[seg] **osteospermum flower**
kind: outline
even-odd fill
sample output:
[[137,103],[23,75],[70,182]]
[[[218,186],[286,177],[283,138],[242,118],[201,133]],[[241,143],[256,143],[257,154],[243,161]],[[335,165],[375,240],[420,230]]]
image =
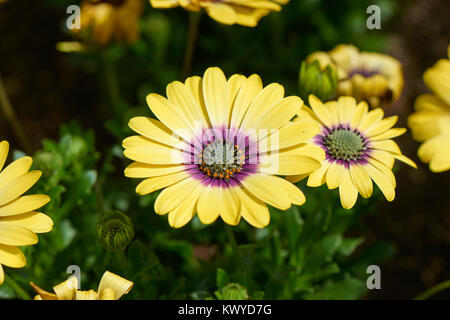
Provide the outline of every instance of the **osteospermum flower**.
[[337,94],[339,96],[351,96],[357,99],[357,101],[367,101],[373,108],[384,106],[397,100],[401,93],[404,82],[401,63],[399,61],[388,55],[372,52],[360,52],[355,46],[342,44],[337,46],[329,52],[317,52],[310,55],[307,59],[308,62],[318,60],[323,68],[329,65],[337,71],[339,79]]
[[[294,122],[313,120],[321,126],[321,131],[311,141],[321,147],[326,153],[326,159],[322,161],[321,167],[308,176],[307,186],[316,187],[326,183],[329,189],[339,188],[340,199],[343,207],[349,209],[353,207],[357,199],[359,193],[365,198],[371,197],[373,189],[372,180],[377,184],[388,201],[392,201],[395,197],[396,180],[391,170],[396,159],[416,168],[415,163],[402,154],[397,144],[391,139],[404,133],[407,129],[401,128],[391,128],[397,122],[397,115],[383,119],[383,110],[378,108],[368,112],[367,102],[356,103],[355,99],[351,97],[341,97],[336,101],[331,101],[324,104],[314,96],[310,96],[309,102],[312,109],[305,107],[299,112],[298,117]],[[297,181],[305,177],[300,176],[287,178],[292,181]]]
[[172,227],[181,227],[190,221],[196,213],[203,224],[213,223],[220,216],[227,224],[237,225],[242,217],[254,227],[264,227],[269,223],[270,217],[266,203],[285,211],[293,204],[301,205],[306,201],[303,193],[295,186],[277,175],[293,175],[306,174],[318,168],[325,154],[318,146],[304,144],[306,140],[318,133],[319,127],[313,122],[295,123],[289,122],[303,105],[302,99],[293,96],[284,98],[284,90],[281,85],[273,83],[263,88],[260,77],[256,74],[249,77],[234,75],[227,80],[220,68],[209,68],[205,73],[203,79],[197,76],[189,78],[183,83],[176,81],[167,86],[167,99],[157,94],[147,95],[147,102],[152,112],[159,120],[143,117],[132,118],[128,126],[141,135],[126,138],[123,142],[125,156],[135,161],[125,171],[126,177],[147,178],[137,186],[136,191],[142,195],[164,188],[155,202],[155,212],[159,214],[169,214],[169,222]]
[[38,240],[36,233],[41,233],[48,232],[52,229],[53,223],[51,219],[45,214],[35,211],[50,201],[50,198],[46,195],[37,194],[31,195],[22,195],[37,182],[41,175],[41,171],[37,170],[28,172],[32,163],[32,158],[25,156],[13,162],[3,169],[8,154],[9,146],[7,141],[0,142],[0,254],[0,286],[4,280],[4,273],[2,265],[14,268],[23,268],[26,264],[26,258],[18,247],[36,244]]
[[83,0],[81,6],[81,29],[73,29],[75,33],[88,31],[89,36],[93,37],[94,41],[102,45],[109,43],[112,40],[122,43],[132,43],[136,41],[139,35],[139,30],[138,26],[139,18],[143,10],[143,0]]
[[72,276],[67,280],[58,285],[53,288],[54,293],[47,292],[31,282],[30,284],[36,292],[35,300],[119,300],[121,297],[129,292],[133,286],[133,282],[130,281],[108,271],[106,271],[102,277],[97,291],[93,290],[81,291],[83,290],[78,290],[78,277]]
[[289,0],[213,0],[215,1],[207,0],[150,0],[151,5],[156,8],[170,8],[180,6],[188,10],[197,11],[204,9],[211,18],[223,24],[229,25],[238,24],[245,26],[252,27],[256,26],[261,18],[273,11],[281,11],[281,6],[289,2]]
[[[425,83],[435,94],[423,94],[416,99],[415,106],[416,112],[408,117],[408,125],[411,129],[412,133],[414,139],[420,142],[425,142],[418,148],[418,155],[421,161],[425,163],[429,163],[430,170],[434,172],[442,172],[450,169],[450,59],[441,59],[425,72],[423,77]],[[450,45],[448,48],[448,56],[450,57]]]

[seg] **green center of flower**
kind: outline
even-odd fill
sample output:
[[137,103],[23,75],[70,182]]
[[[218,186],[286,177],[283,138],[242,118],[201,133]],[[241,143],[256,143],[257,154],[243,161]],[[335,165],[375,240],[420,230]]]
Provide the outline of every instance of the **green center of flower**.
[[205,146],[202,152],[199,156],[201,163],[200,169],[206,174],[211,177],[220,179],[224,179],[227,181],[236,173],[241,171],[242,167],[245,162],[245,154],[238,146],[229,141],[221,140],[217,140]]
[[340,128],[333,131],[324,137],[324,144],[332,158],[337,159],[348,160],[358,160],[364,153],[366,149],[366,145],[365,140],[358,132],[353,131],[349,129]]

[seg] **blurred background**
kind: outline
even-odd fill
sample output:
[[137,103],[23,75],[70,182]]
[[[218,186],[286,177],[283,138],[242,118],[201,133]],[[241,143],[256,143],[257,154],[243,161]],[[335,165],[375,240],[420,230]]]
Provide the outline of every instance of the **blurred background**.
[[[29,150],[17,140],[11,125],[0,112],[0,138],[9,140],[13,149],[31,152],[41,149],[43,138],[59,140],[61,124],[77,121],[85,131],[89,129],[95,134],[95,148],[102,159],[115,152],[120,154],[120,142],[129,132],[126,126],[128,119],[135,114],[147,114],[145,97],[149,92],[164,93],[166,85],[179,77],[184,55],[189,14],[184,9],[157,10],[144,0],[144,10],[139,22],[140,37],[130,45],[112,43],[100,49],[74,53],[57,51],[57,43],[78,40],[66,28],[67,6],[80,3],[74,0],[0,1],[0,71],[6,92],[30,142]],[[260,75],[265,83],[278,82],[285,86],[286,94],[296,94],[299,66],[309,53],[319,50],[327,51],[341,43],[351,43],[366,51],[377,51],[390,54],[402,62],[405,81],[403,93],[396,103],[384,110],[387,115],[399,114],[398,126],[406,127],[406,116],[412,112],[415,98],[428,90],[422,82],[422,73],[440,58],[445,57],[450,39],[450,2],[445,0],[370,0],[291,0],[280,13],[273,13],[262,19],[257,28],[220,25],[205,15],[201,18],[197,43],[190,75],[201,75],[208,66],[220,66],[228,76],[235,73]],[[450,172],[435,174],[417,159],[416,152],[419,145],[408,133],[398,139],[403,152],[420,166],[416,171],[400,165],[398,172],[397,197],[393,203],[382,201],[374,214],[366,215],[362,222],[367,247],[379,240],[392,244],[381,267],[381,290],[372,290],[363,296],[367,299],[409,299],[438,283],[450,279]],[[366,25],[366,7],[374,3],[381,7],[381,30],[367,30]],[[121,180],[123,168],[118,164],[111,172],[112,176]],[[450,298],[450,291],[438,293],[434,298]],[[199,248],[207,256],[214,247]]]

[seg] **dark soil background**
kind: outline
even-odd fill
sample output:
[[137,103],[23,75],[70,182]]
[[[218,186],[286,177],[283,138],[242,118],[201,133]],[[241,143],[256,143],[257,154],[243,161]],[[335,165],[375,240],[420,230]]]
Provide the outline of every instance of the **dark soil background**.
[[[66,40],[62,35],[62,18],[36,1],[25,1],[16,6],[8,6],[8,10],[0,9],[0,70],[12,104],[27,133],[30,137],[34,148],[39,149],[42,137],[57,139],[60,124],[76,118],[87,128],[96,127],[97,143],[100,150],[102,143],[109,143],[110,136],[101,128],[96,106],[99,98],[97,75],[88,75],[69,64],[66,55],[55,50],[53,45],[58,41]],[[418,170],[411,170],[401,166],[398,175],[397,197],[393,203],[382,203],[377,213],[365,219],[369,239],[382,239],[393,243],[397,249],[396,256],[381,265],[382,277],[382,289],[371,291],[366,299],[410,299],[437,283],[450,279],[450,173],[433,174],[417,159],[416,150],[419,145],[408,134],[397,140],[405,153],[420,165]],[[427,90],[422,81],[422,73],[440,58],[445,57],[447,46],[450,42],[450,0],[420,0],[416,1],[401,1],[404,12],[399,20],[394,23],[394,34],[388,52],[399,59],[404,65],[405,87],[400,100],[385,112],[399,114],[399,126],[406,126],[406,116],[413,111],[414,98]],[[0,137],[14,142],[14,136],[10,126],[4,117],[0,115]],[[435,299],[450,298],[450,290],[436,295]]]

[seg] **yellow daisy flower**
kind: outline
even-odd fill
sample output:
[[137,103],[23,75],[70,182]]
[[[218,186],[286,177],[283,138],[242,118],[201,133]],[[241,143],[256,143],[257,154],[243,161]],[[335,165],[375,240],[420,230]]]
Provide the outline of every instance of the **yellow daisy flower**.
[[[357,103],[353,97],[341,97],[336,101],[330,101],[324,104],[314,96],[310,96],[309,101],[311,108],[305,107],[300,111],[294,123],[313,120],[321,126],[321,131],[313,138],[311,142],[322,148],[326,153],[326,159],[322,161],[321,167],[309,175],[307,185],[313,187],[317,187],[326,183],[329,189],[334,189],[338,187],[342,206],[347,209],[353,208],[359,193],[365,198],[371,197],[373,189],[372,180],[377,184],[388,201],[392,201],[395,197],[396,181],[392,171],[395,159],[399,160],[415,168],[416,164],[402,154],[397,144],[391,139],[403,134],[407,129],[401,128],[390,128],[397,122],[397,116],[393,116],[383,119],[384,111],[378,108],[368,112],[368,106],[366,102]],[[304,178],[304,176],[288,177],[288,179],[294,182]]]
[[147,96],[147,102],[152,112],[160,121],[144,117],[135,117],[130,120],[129,127],[141,135],[126,138],[123,142],[124,155],[135,162],[125,169],[126,177],[147,178],[136,187],[137,193],[144,195],[163,188],[155,203],[155,212],[160,215],[169,213],[169,224],[177,229],[188,223],[196,213],[203,224],[210,224],[220,216],[227,224],[237,225],[242,217],[254,227],[264,227],[269,223],[270,217],[266,203],[282,210],[290,208],[291,204],[301,205],[306,201],[303,193],[295,186],[277,175],[290,175],[307,174],[318,168],[326,154],[318,147],[304,143],[319,132],[319,127],[314,123],[295,123],[289,122],[304,104],[300,98],[292,96],[284,98],[284,89],[280,84],[273,83],[263,88],[260,77],[256,74],[249,77],[234,75],[227,80],[221,69],[214,67],[207,70],[202,78],[197,76],[188,78],[184,83],[176,81],[167,86],[167,98],[153,93]]
[[67,280],[58,285],[53,288],[54,293],[47,292],[31,282],[30,284],[36,292],[35,300],[119,300],[121,297],[129,292],[133,286],[133,282],[130,281],[108,271],[106,271],[102,277],[97,291],[93,290],[83,291],[78,289],[78,277],[72,276]]
[[136,41],[139,35],[138,22],[143,10],[143,0],[83,0],[81,4],[81,26],[80,30],[73,29],[74,33],[83,32],[89,29],[90,34],[96,42],[102,45],[109,43],[112,39],[117,42],[132,43]]
[[397,100],[401,93],[404,82],[401,63],[392,57],[387,55],[371,52],[360,52],[355,46],[342,44],[337,46],[328,53],[322,52],[318,52],[311,54],[307,59],[307,63],[317,59],[324,69],[328,64],[337,71],[339,79],[337,94],[339,96],[353,96],[359,101],[366,101],[374,108],[388,104]]
[[150,0],[151,5],[155,8],[170,8],[180,6],[191,11],[199,11],[203,8],[211,18],[223,24],[230,25],[237,24],[250,27],[255,27],[261,18],[267,15],[272,11],[280,11],[282,7],[280,6],[289,2],[289,0],[205,0]]
[[[425,142],[418,148],[418,155],[421,161],[425,163],[429,163],[430,170],[434,172],[442,172],[450,169],[450,59],[442,59],[424,73],[424,82],[435,94],[423,94],[416,99],[415,106],[416,112],[408,117],[408,125],[411,129],[412,133],[414,139],[420,142]],[[450,57],[450,45],[448,48],[448,56]]]
[[53,224],[52,220],[45,214],[35,211],[50,201],[50,198],[46,195],[37,194],[31,195],[22,195],[37,182],[41,175],[41,171],[36,170],[28,172],[32,163],[32,158],[25,156],[13,162],[3,169],[9,150],[9,145],[7,141],[2,141],[0,144],[0,252],[0,286],[4,281],[4,273],[2,265],[14,268],[23,268],[26,264],[26,258],[18,247],[19,246],[35,245],[38,241],[37,233],[43,233],[51,231]]

